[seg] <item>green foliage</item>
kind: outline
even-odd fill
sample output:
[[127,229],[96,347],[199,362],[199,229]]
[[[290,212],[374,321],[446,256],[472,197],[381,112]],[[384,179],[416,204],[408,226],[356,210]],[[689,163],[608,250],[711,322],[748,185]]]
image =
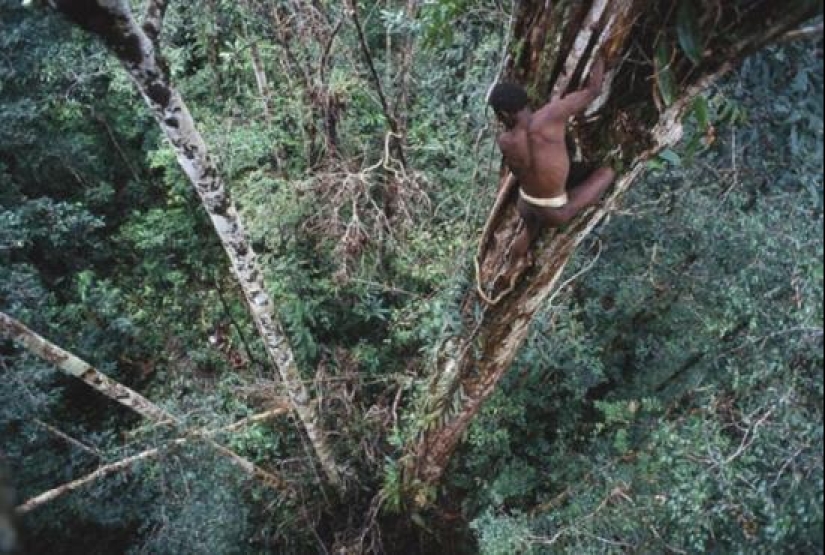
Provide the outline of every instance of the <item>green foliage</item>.
[[422,9],[422,19],[424,23],[425,35],[426,40],[431,44],[437,41],[441,41],[444,43],[451,43],[454,37],[455,21],[472,3],[465,0],[444,0],[442,1],[425,3]]
[[530,544],[532,533],[526,519],[518,515],[497,515],[491,511],[487,511],[472,523],[473,530],[478,534],[481,551],[484,555],[505,555],[526,553]]
[[674,73],[672,66],[673,55],[671,46],[666,41],[660,41],[657,45],[655,56],[656,78],[657,86],[663,102],[666,106],[670,106],[679,94],[677,79]]
[[382,492],[385,504],[385,511],[396,514],[401,513],[406,499],[406,494],[403,488],[404,484],[399,466],[396,461],[389,459],[386,463],[382,473],[383,477]]
[[679,45],[686,55],[694,64],[699,65],[704,52],[704,46],[701,28],[694,0],[682,0],[679,4],[677,12],[677,16],[676,28]]

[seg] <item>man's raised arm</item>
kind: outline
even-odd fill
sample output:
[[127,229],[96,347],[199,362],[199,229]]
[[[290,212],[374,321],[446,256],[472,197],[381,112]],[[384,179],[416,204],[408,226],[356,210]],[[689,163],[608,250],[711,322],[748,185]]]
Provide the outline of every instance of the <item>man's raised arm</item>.
[[537,111],[532,120],[541,127],[550,124],[566,122],[568,118],[584,111],[601,93],[604,80],[605,63],[603,58],[599,56],[594,63],[590,73],[586,87],[568,94],[562,98],[553,100]]

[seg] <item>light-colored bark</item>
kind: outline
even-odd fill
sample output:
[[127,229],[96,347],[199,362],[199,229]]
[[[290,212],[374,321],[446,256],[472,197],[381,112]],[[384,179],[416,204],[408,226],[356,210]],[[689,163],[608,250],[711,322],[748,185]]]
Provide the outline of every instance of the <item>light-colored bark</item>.
[[279,373],[286,391],[327,478],[334,486],[341,487],[339,473],[326,437],[321,428],[321,419],[298,370],[293,352],[275,312],[273,302],[265,288],[257,258],[243,224],[231,199],[219,170],[178,91],[171,85],[166,67],[156,49],[156,45],[135,21],[126,0],[50,0],[49,4],[83,29],[100,37],[120,61],[132,79],[175,152],[179,164],[195,188],[229,257],[233,272],[243,291],[251,314],[268,353]]
[[31,422],[40,427],[69,444],[97,458],[101,457],[101,453],[96,449],[87,445],[79,440],[65,433],[53,426],[35,417]]
[[107,397],[130,409],[155,424],[168,424],[176,426],[193,437],[201,438],[216,450],[241,468],[248,474],[257,478],[276,489],[291,495],[283,479],[262,469],[255,464],[210,438],[208,433],[186,430],[176,418],[133,390],[107,377],[86,362],[43,338],[12,317],[0,311],[0,336],[8,339],[22,346],[36,356],[54,365],[64,373],[82,380],[90,386]]
[[[582,80],[595,57],[595,45],[600,45],[610,69],[606,90],[594,107],[603,110],[574,128],[577,144],[585,144],[585,160],[612,158],[626,168],[600,207],[586,211],[562,230],[550,230],[533,248],[533,265],[530,269],[513,272],[511,286],[502,288],[494,278],[513,270],[507,256],[520,221],[511,198],[502,198],[500,214],[494,218],[480,248],[478,289],[467,294],[462,305],[464,331],[444,341],[418,421],[422,423],[408,446],[409,464],[405,478],[413,501],[419,504],[430,501],[433,487],[444,474],[451,457],[473,419],[514,360],[539,309],[556,293],[564,270],[579,245],[618,203],[646,166],[647,161],[663,149],[676,145],[682,135],[681,121],[696,96],[743,57],[783,35],[817,13],[816,2],[802,1],[784,5],[775,0],[738,7],[735,2],[717,4],[719,21],[728,25],[725,32],[702,28],[705,40],[702,63],[694,66],[676,48],[667,68],[657,66],[650,55],[647,67],[640,73],[640,36],[663,36],[668,24],[670,34],[677,23],[661,15],[671,9],[670,3],[633,0],[595,1],[587,5],[571,2],[547,3],[537,0],[520,2],[515,31],[522,34],[517,53],[509,58],[509,76],[528,85],[534,94],[551,90],[556,97],[575,87],[574,78]],[[666,69],[678,74],[678,98],[668,105],[657,86],[660,73]],[[622,77],[631,84],[646,73],[646,86],[632,91],[609,89]],[[565,51],[547,53],[546,45],[567,46]],[[484,298],[499,299],[496,304],[485,303]],[[587,22],[571,28],[570,22]],[[545,102],[534,96],[537,105]],[[626,60],[633,53],[633,64]]]
[[[20,515],[25,514],[62,496],[77,490],[95,481],[106,477],[126,469],[139,462],[156,458],[169,449],[200,438],[206,438],[222,433],[233,431],[258,422],[262,422],[286,413],[287,409],[279,408],[244,419],[229,426],[215,430],[204,432],[193,438],[179,438],[168,443],[162,447],[150,449],[137,454],[103,466],[87,475],[49,490],[29,499],[15,508],[15,512]],[[240,458],[234,452],[235,458]],[[252,469],[253,475],[256,470]]]
[[271,110],[270,105],[271,97],[271,93],[266,73],[257,44],[253,42],[250,46],[250,58],[252,67],[256,82],[257,89],[263,105],[264,115],[267,121],[271,121]]
[[81,359],[48,341],[15,319],[0,311],[0,335],[17,343],[36,356],[56,366],[61,372],[79,379],[97,391],[151,421],[157,423],[173,423],[176,419],[165,411],[138,393],[109,378]]
[[[154,448],[112,463],[102,466],[95,471],[87,475],[49,490],[29,499],[16,507],[15,511],[18,515],[23,515],[66,494],[77,490],[97,480],[123,470],[140,461],[154,459],[164,451],[160,448]],[[180,445],[186,442],[185,438],[173,441],[173,445]]]

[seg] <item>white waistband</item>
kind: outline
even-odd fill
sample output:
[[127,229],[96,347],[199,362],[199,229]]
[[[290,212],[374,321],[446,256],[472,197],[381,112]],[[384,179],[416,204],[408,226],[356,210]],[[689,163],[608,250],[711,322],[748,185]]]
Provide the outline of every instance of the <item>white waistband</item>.
[[568,195],[565,193],[557,197],[547,198],[539,198],[533,197],[527,194],[520,188],[519,193],[522,199],[528,203],[538,207],[555,208],[561,208],[568,204]]

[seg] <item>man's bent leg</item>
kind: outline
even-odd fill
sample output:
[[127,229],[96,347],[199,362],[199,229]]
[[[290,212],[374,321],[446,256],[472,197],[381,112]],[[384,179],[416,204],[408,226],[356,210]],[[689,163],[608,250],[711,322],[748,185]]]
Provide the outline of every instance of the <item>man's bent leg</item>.
[[571,188],[567,191],[569,200],[568,206],[573,214],[570,216],[577,214],[585,208],[597,204],[600,200],[603,194],[613,182],[616,176],[615,171],[608,167],[603,167],[598,169],[591,174],[581,183]]

